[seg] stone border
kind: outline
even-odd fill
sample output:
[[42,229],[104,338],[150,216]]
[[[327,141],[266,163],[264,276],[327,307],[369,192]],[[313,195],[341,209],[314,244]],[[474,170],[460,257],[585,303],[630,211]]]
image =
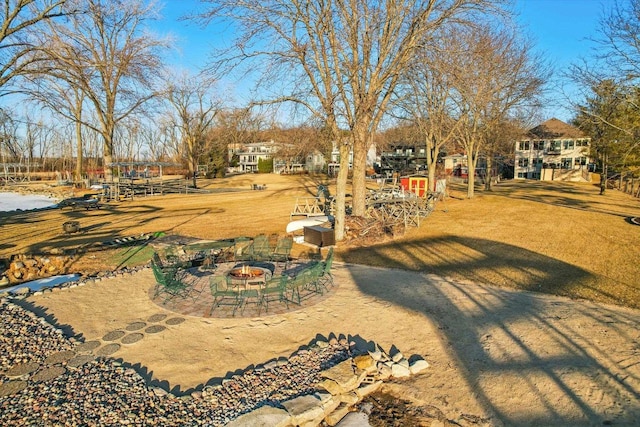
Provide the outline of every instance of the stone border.
[[[353,411],[354,407],[368,396],[379,390],[385,380],[403,378],[422,372],[431,365],[421,357],[411,357],[411,363],[398,349],[390,355],[373,342],[372,349],[360,348],[352,341],[349,345],[352,357],[319,373],[325,379],[319,383],[316,392],[280,402],[280,407],[265,405],[240,416],[226,425],[226,427],[240,427],[250,425],[291,426],[316,426],[325,423],[330,426],[339,426],[342,419]],[[313,346],[321,349],[337,343],[334,341],[315,340]],[[263,367],[272,367],[284,362],[273,361]]]
[[97,282],[107,279],[124,276],[129,276],[139,271],[149,268],[148,266],[143,265],[131,268],[125,268],[116,271],[102,272],[94,276],[82,276],[78,277],[78,280],[73,280],[56,285],[50,286],[45,286],[38,290],[33,291],[27,286],[19,287],[13,291],[9,292],[3,292],[0,288],[0,296],[8,298],[24,299],[32,295],[41,295],[47,292],[56,292],[66,290],[80,286],[91,285]]

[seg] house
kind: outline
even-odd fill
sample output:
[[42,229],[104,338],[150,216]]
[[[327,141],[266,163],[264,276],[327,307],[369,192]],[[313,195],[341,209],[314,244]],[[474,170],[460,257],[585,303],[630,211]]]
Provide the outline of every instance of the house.
[[[462,178],[466,180],[469,174],[468,169],[468,158],[466,154],[458,153],[443,157],[444,167],[444,171],[447,176],[450,176]],[[485,156],[480,156],[476,161],[476,165],[475,176],[482,179],[486,177],[487,162]],[[491,176],[498,176],[498,165],[494,163],[492,170]]]
[[547,181],[557,180],[570,181],[591,181],[589,165],[592,161],[589,157],[590,138],[577,128],[565,123],[558,119],[552,118],[529,131],[525,137],[515,143],[514,179],[529,179]]
[[423,143],[418,145],[414,144],[397,143],[392,145],[381,153],[379,162],[375,166],[375,172],[386,176],[390,176],[395,172],[401,173],[414,172],[425,169],[426,159],[426,148]]
[[[339,170],[340,166],[340,154],[339,149],[336,143],[334,141],[331,154],[331,161],[327,165],[327,172],[329,176],[336,176]],[[377,157],[375,144],[371,144],[367,152],[365,161],[367,168],[373,167]],[[352,149],[349,153],[349,170],[351,170],[353,166],[353,153]]]
[[239,150],[230,152],[230,156],[234,154],[238,156],[238,164],[236,171],[241,173],[258,172],[258,165],[259,161],[263,161],[272,158],[274,154],[278,151],[278,147],[272,139],[271,141],[243,144]]
[[[319,173],[327,168],[329,175],[335,175],[339,167],[340,158],[338,148],[334,145],[331,155],[331,161],[327,162],[324,155],[316,148],[306,152],[290,144],[281,144],[272,141],[244,144],[240,147],[229,148],[229,159],[235,154],[238,158],[238,166],[228,171],[230,172],[243,173],[258,172],[258,162],[273,159],[273,172],[278,174],[285,173]],[[371,166],[375,159],[375,146],[372,145],[367,154],[367,166]],[[349,168],[352,168],[353,154],[351,151],[350,156]]]

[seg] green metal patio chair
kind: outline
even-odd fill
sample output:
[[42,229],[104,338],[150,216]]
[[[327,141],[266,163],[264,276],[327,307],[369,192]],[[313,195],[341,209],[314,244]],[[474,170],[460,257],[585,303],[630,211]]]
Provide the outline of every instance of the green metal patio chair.
[[232,308],[232,314],[235,316],[236,309],[240,308],[242,301],[240,297],[240,292],[232,289],[227,286],[227,279],[223,276],[213,276],[209,278],[211,292],[213,299],[213,304],[210,312],[210,316],[216,308],[222,306],[228,306]]

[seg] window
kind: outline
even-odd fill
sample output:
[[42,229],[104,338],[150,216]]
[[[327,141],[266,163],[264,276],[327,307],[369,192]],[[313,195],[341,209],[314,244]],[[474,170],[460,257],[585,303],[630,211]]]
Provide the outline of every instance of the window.
[[566,150],[572,150],[574,147],[574,140],[563,140],[563,148]]
[[560,152],[561,150],[561,146],[562,142],[559,140],[554,140],[550,142],[549,149],[550,152]]
[[575,164],[578,165],[586,165],[587,163],[587,158],[583,156],[584,157],[579,157],[575,159]]
[[526,178],[526,174],[527,176],[526,172],[518,172],[518,178]]
[[537,150],[540,151],[544,149],[544,141],[534,141],[533,144],[533,150]]
[[541,158],[537,158],[532,160],[532,165],[536,167],[541,166],[542,166],[543,162],[543,159]]
[[589,141],[586,139],[580,139],[576,141],[576,147],[588,147],[589,145]]
[[528,167],[528,160],[530,159],[524,158],[522,159],[518,159],[518,167]]
[[530,150],[530,142],[528,141],[522,141],[520,142],[519,143],[519,148],[517,148],[521,151],[526,151]]
[[568,169],[572,168],[573,159],[571,158],[562,158],[561,161],[561,168],[564,169]]

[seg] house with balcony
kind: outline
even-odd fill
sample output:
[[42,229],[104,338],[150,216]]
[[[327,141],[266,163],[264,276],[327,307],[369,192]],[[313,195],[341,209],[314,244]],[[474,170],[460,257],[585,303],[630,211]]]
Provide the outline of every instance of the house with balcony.
[[230,158],[233,154],[238,156],[238,165],[236,168],[235,172],[244,173],[258,172],[258,165],[259,161],[267,160],[273,157],[278,150],[278,145],[272,140],[270,141],[244,144],[240,147],[234,150],[230,149]]
[[530,130],[525,137],[515,143],[514,179],[529,179],[545,181],[591,181],[590,166],[592,162],[589,156],[590,138],[577,128],[558,119],[553,118]]

